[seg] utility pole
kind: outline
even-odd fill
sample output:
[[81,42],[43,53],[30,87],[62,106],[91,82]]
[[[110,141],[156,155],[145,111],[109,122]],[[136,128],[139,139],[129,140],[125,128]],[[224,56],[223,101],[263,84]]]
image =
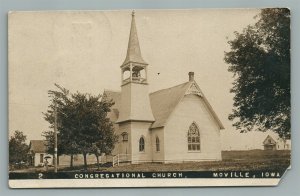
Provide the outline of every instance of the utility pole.
[[55,142],[54,147],[54,158],[53,156],[54,164],[54,172],[57,173],[57,104],[55,99],[54,104],[54,138]]

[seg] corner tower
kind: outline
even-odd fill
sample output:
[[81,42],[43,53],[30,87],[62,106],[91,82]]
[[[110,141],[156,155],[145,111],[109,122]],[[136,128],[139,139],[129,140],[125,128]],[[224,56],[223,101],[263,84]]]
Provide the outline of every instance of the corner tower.
[[121,107],[117,123],[136,121],[141,122],[153,122],[154,118],[152,113],[149,96],[148,87],[148,79],[147,70],[148,64],[143,60],[140,48],[136,26],[135,21],[135,14],[133,10],[132,16],[130,32],[128,45],[126,58],[121,66]]

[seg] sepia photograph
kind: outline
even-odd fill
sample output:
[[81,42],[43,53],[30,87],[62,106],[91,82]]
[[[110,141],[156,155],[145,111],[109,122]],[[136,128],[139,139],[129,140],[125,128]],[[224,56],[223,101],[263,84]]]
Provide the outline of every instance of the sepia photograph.
[[290,83],[291,66],[290,57],[290,10],[286,8],[264,8],[260,9],[206,9],[86,11],[11,11],[8,15],[8,24],[9,142],[9,187],[17,188],[146,187],[244,186],[276,186],[291,166],[291,106]]

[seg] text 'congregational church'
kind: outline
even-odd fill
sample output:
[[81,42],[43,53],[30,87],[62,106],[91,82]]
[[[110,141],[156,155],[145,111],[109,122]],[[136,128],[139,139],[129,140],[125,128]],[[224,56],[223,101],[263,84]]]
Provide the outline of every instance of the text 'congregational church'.
[[220,130],[224,128],[222,124],[206,98],[195,81],[193,72],[189,72],[189,81],[170,88],[157,91],[149,94],[148,89],[149,84],[147,79],[148,75],[147,71],[148,65],[142,58],[138,37],[135,21],[135,15],[133,11],[127,53],[125,60],[121,66],[122,81],[121,86],[121,92],[118,92],[105,90],[103,98],[115,102],[108,116],[114,124],[115,131],[119,138],[112,155],[126,155],[131,163],[158,162],[166,163],[175,162],[217,160],[221,160],[221,153]]

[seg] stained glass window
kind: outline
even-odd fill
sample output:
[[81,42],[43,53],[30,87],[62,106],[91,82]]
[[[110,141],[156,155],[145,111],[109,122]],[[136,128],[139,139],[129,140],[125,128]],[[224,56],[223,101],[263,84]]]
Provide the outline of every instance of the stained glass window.
[[188,150],[191,151],[200,151],[200,135],[198,127],[195,123],[192,123],[189,128],[188,135]]

